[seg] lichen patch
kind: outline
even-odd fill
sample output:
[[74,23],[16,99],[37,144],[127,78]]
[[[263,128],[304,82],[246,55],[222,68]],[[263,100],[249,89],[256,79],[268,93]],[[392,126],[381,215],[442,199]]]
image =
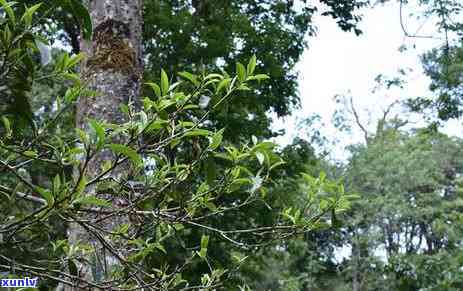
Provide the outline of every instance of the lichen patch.
[[128,74],[134,73],[134,69],[136,65],[136,52],[130,42],[130,31],[128,25],[122,22],[111,19],[103,22],[95,28],[93,38],[93,55],[88,60],[88,66],[89,72],[102,70],[106,71],[111,69]]

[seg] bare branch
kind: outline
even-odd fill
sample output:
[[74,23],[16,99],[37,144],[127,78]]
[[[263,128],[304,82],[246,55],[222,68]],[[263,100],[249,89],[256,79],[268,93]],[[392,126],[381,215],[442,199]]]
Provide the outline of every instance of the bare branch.
[[0,185],[0,192],[2,192],[12,195],[10,194],[15,194],[17,197],[33,202],[43,205],[46,205],[47,203],[44,199],[33,196],[29,194],[26,194],[21,192],[15,191],[9,188],[2,185]]
[[352,112],[355,118],[355,120],[357,124],[362,131],[364,135],[365,143],[368,144],[369,139],[369,135],[368,132],[361,122],[358,114],[353,103],[353,99],[354,98],[350,97],[350,103]]
[[417,34],[419,30],[417,30],[417,32],[413,34],[410,34],[407,30],[404,23],[403,18],[403,0],[400,0],[399,13],[400,25],[403,32],[406,37],[415,38],[420,38],[437,39],[441,39],[430,35],[419,35]]

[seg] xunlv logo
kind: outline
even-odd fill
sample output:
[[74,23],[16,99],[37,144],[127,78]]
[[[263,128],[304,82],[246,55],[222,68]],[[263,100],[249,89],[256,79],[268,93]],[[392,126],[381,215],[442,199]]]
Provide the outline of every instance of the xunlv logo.
[[4,288],[5,287],[36,287],[38,279],[38,278],[29,279],[31,278],[25,278],[23,279],[0,279],[0,287]]

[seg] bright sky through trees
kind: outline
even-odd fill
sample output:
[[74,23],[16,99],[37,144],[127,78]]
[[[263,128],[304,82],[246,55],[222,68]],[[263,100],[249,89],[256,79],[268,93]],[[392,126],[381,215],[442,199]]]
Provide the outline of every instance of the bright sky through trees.
[[[390,3],[385,6],[379,5],[372,9],[365,9],[360,27],[364,34],[358,37],[352,33],[344,32],[337,27],[335,23],[324,17],[317,17],[318,30],[317,35],[308,40],[309,46],[306,50],[298,67],[302,108],[291,117],[275,122],[276,128],[286,128],[287,134],[277,140],[284,145],[298,134],[295,125],[299,118],[305,118],[312,114],[317,114],[321,115],[331,137],[340,135],[332,125],[331,117],[335,109],[335,104],[333,97],[337,94],[345,94],[353,97],[354,103],[363,114],[362,121],[370,126],[370,130],[374,130],[374,124],[369,124],[370,120],[374,120],[384,107],[396,100],[428,94],[429,79],[423,74],[419,55],[443,42],[439,39],[406,37],[400,23],[400,6]],[[433,19],[417,19],[408,15],[410,11],[419,11],[417,7],[405,7],[403,11],[403,25],[410,34],[418,31],[419,35],[436,35]],[[371,91],[375,84],[374,79],[379,74],[392,78],[398,75],[399,69],[414,68],[406,76],[407,83],[403,89],[381,90],[372,95]],[[337,146],[333,158],[342,159],[346,156],[343,147],[354,142],[362,142],[362,134],[354,127],[354,135],[342,136],[342,143]],[[450,134],[461,135],[458,125],[459,121],[448,122],[445,131]],[[407,51],[399,51],[400,46],[407,46]],[[368,111],[372,113],[371,118],[367,118]],[[288,124],[294,125],[288,128]]]

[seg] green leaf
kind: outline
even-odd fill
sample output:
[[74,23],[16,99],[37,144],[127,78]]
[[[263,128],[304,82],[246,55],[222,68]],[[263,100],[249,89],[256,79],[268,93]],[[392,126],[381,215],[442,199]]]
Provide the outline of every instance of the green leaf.
[[164,128],[169,122],[166,120],[165,120],[160,119],[150,123],[148,127],[146,128],[146,132],[148,133]]
[[264,154],[260,152],[256,152],[255,154],[258,161],[261,166],[264,163],[265,159],[265,158]]
[[207,208],[208,209],[211,211],[217,211],[217,206],[213,203],[209,201],[210,202],[206,202],[205,205]]
[[158,105],[158,110],[161,111],[168,108],[169,107],[176,104],[176,102],[175,100],[164,99],[160,100],[160,101]]
[[38,155],[35,151],[31,151],[29,150],[24,152],[23,151],[23,155],[31,158],[37,158],[38,156]]
[[198,188],[196,192],[198,194],[196,195],[201,195],[205,193],[210,189],[209,185],[205,182],[203,182]]
[[46,201],[49,206],[53,205],[54,201],[54,197],[52,193],[50,191],[37,186],[35,189]]
[[201,242],[201,246],[202,250],[204,248],[208,248],[209,238],[210,237],[206,235],[202,235]]
[[209,149],[214,150],[218,148],[222,142],[224,129],[221,129],[213,135],[210,141],[209,148]]
[[180,231],[184,229],[185,228],[183,224],[179,223],[176,223],[171,226],[177,231]]
[[85,195],[87,196],[80,197],[74,200],[73,203],[74,204],[85,205],[101,207],[110,207],[111,205],[111,203],[110,202],[96,197],[92,195]]
[[195,130],[190,130],[186,132],[183,136],[185,137],[198,136],[208,136],[212,133],[210,131],[203,129],[193,129]]
[[204,76],[204,80],[214,79],[218,80],[216,79],[220,79],[220,80],[224,78],[225,77],[220,74],[214,73],[210,73],[212,74],[208,74],[205,78]]
[[83,175],[80,180],[76,188],[76,196],[78,196],[82,194],[85,189],[87,183],[87,179],[85,175]]
[[178,123],[181,127],[188,128],[192,128],[195,124],[194,122],[186,121],[179,121]]
[[24,22],[26,27],[27,27],[31,26],[33,17],[33,14],[39,9],[42,4],[43,3],[39,3],[29,8],[26,8],[26,10],[20,20]]
[[197,76],[192,74],[188,72],[179,72],[178,75],[194,84],[195,86],[199,86],[200,83],[199,82]]
[[128,234],[128,230],[130,229],[131,225],[127,223],[123,223],[125,224],[122,224],[116,227],[116,229],[114,231],[115,233],[124,235]]
[[161,89],[162,95],[166,95],[168,93],[169,89],[169,81],[168,77],[166,73],[162,68],[161,70]]
[[230,185],[230,192],[233,192],[239,189],[243,186],[252,185],[253,181],[251,179],[247,178],[240,178],[233,180],[231,184]]
[[238,78],[241,82],[244,82],[246,78],[246,70],[243,64],[242,64],[238,62],[236,64],[236,71]]
[[203,259],[205,259],[207,254],[208,245],[209,241],[209,236],[205,235],[202,235],[201,240],[201,248],[199,253],[198,251],[198,255]]
[[241,186],[246,185],[250,185],[252,184],[252,180],[248,178],[240,178],[233,180],[232,184],[235,185]]
[[84,145],[88,145],[89,144],[89,140],[88,136],[86,132],[79,128],[76,128],[76,130],[78,134],[80,139]]
[[232,162],[233,160],[233,159],[230,155],[223,153],[214,153],[214,157],[226,160]]
[[129,158],[133,163],[136,167],[140,167],[143,163],[143,161],[140,155],[133,149],[127,146],[120,144],[110,144],[109,146],[111,150],[117,154],[121,154]]
[[126,115],[129,115],[130,109],[128,105],[123,103],[119,105],[119,107],[120,111]]
[[0,4],[5,11],[8,16],[8,18],[9,22],[13,25],[15,25],[16,21],[16,19],[12,6],[16,4],[16,2],[8,2],[4,0],[0,0]]
[[319,178],[318,178],[321,183],[323,183],[325,181],[326,177],[326,173],[323,171],[321,171],[319,175]]
[[268,151],[273,149],[275,146],[275,144],[271,142],[263,142],[256,144],[252,149],[252,151],[260,150],[264,151]]
[[247,66],[247,75],[250,76],[253,74],[256,66],[257,60],[256,61],[256,57],[257,56],[253,55],[250,60]]
[[6,138],[10,138],[12,137],[12,133],[11,124],[9,120],[6,116],[2,116],[2,121],[5,128],[6,134]]
[[225,88],[225,89],[229,89],[227,88],[231,81],[230,77],[225,79],[221,80],[217,87],[216,92],[216,94],[220,93],[221,90]]
[[293,223],[291,224],[296,224],[296,217],[292,214],[293,210],[291,206],[290,208],[284,209],[283,214],[282,212],[283,217],[287,218],[289,220]]
[[[11,43],[12,39],[12,34],[8,24],[6,24],[3,33],[3,40],[4,44],[9,45]],[[21,53],[22,52],[19,48],[19,52]]]
[[196,109],[200,108],[198,105],[194,104],[189,104],[183,107],[184,111]]
[[269,172],[270,171],[282,165],[286,164],[286,162],[282,161],[280,161],[275,163],[269,168]]
[[64,53],[59,54],[55,62],[55,66],[54,70],[58,72],[62,72],[65,71],[67,62],[68,62],[69,56],[67,52],[62,52]]
[[161,89],[158,84],[151,82],[147,83],[144,83],[149,86],[153,89],[153,90],[156,96],[156,97],[160,98],[162,96]]
[[76,87],[72,87],[72,88],[67,89],[65,94],[64,96],[64,100],[68,103],[74,102],[78,97],[81,92],[81,89]]
[[241,85],[236,89],[243,91],[252,91],[250,90],[252,89],[247,86],[243,84]]
[[268,75],[264,74],[256,74],[258,75],[251,76],[247,78],[248,81],[255,80],[259,81],[271,78]]
[[101,124],[101,123],[93,119],[90,119],[89,122],[95,133],[96,137],[96,149],[99,150],[102,148],[105,142],[105,130]]
[[85,55],[84,53],[80,53],[78,54],[73,56],[67,60],[66,64],[66,68],[69,69],[73,67],[77,64],[83,59],[84,59]]
[[63,78],[64,78],[68,80],[72,81],[76,83],[79,83],[80,79],[80,78],[79,74],[66,72],[62,74]]
[[179,284],[187,283],[188,281],[182,278],[182,274],[181,273],[177,273],[174,278],[172,285],[174,287],[181,285]]
[[160,250],[161,251],[165,254],[167,254],[167,252],[163,245],[159,243],[155,243],[154,245],[156,249]]

